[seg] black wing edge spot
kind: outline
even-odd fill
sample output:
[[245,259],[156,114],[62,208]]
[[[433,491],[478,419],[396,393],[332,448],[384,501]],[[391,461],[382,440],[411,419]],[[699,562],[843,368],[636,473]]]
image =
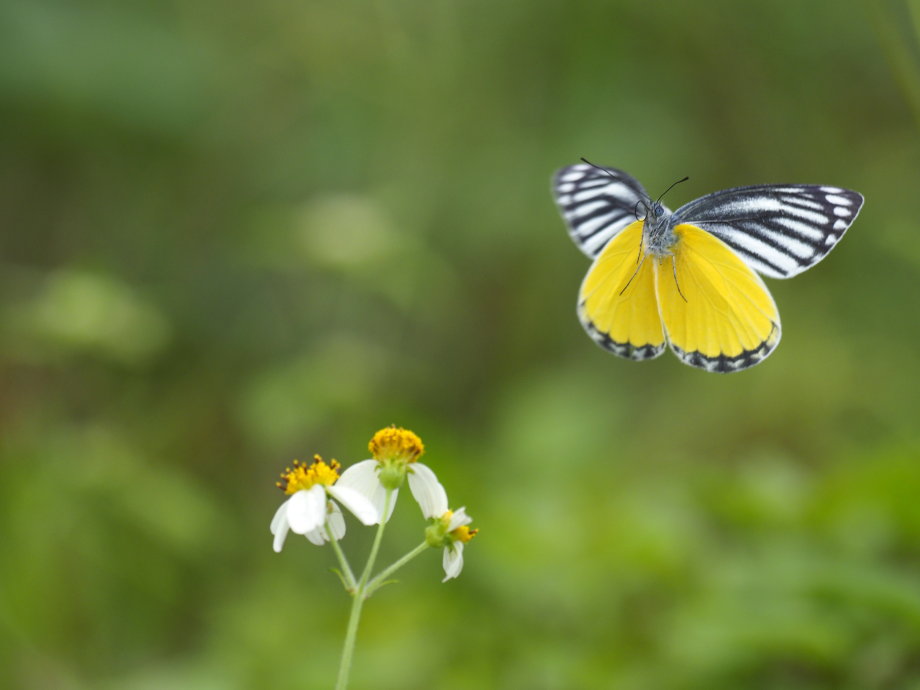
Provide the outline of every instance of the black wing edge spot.
[[697,351],[688,352],[671,343],[671,348],[679,359],[690,366],[714,373],[733,373],[747,369],[761,362],[774,351],[780,340],[780,327],[774,323],[771,331],[767,338],[757,347],[751,350],[746,350],[735,356],[720,355],[716,357],[709,357]]
[[623,358],[638,361],[654,359],[663,353],[667,344],[663,342],[657,346],[652,344],[640,345],[635,345],[631,343],[622,343],[615,341],[606,333],[601,332],[588,318],[581,318],[581,322],[584,328],[593,341],[603,349]]

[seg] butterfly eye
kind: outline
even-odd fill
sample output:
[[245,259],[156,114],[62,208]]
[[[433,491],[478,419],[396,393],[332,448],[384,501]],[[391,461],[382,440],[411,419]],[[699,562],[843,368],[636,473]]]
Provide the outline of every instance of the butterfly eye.
[[652,208],[652,212],[654,216],[662,216],[664,213],[664,208],[662,204],[657,201]]

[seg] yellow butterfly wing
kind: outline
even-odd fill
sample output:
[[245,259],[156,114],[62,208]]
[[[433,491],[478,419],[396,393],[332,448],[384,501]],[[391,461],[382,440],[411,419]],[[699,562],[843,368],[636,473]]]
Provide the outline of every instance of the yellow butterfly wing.
[[670,346],[677,356],[687,364],[710,371],[724,373],[742,370],[758,363],[771,353],[780,340],[781,331],[778,312],[772,297],[760,277],[722,241],[697,226],[681,224],[673,228],[678,240],[671,249],[673,255],[655,260],[655,286],[661,316]]
[[610,241],[592,265],[581,286],[578,307],[578,315],[581,323],[595,342],[616,355],[634,360],[651,359],[661,354],[666,344],[656,297],[654,259],[645,255],[642,245],[642,220],[630,224]]

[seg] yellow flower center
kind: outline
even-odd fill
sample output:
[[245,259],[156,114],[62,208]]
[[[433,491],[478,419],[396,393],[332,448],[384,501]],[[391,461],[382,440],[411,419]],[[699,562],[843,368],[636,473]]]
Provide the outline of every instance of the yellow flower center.
[[[435,542],[428,542],[432,545],[440,545],[447,546],[451,543],[459,541],[465,543],[470,541],[480,531],[477,529],[470,529],[468,525],[463,525],[448,532],[447,531],[454,512],[448,509],[438,520],[433,526],[432,540]],[[440,544],[436,543],[440,540]]]
[[293,468],[288,467],[280,476],[282,481],[276,482],[276,486],[281,489],[288,495],[294,494],[298,491],[308,489],[317,484],[332,485],[339,477],[338,471],[341,466],[334,458],[328,464],[318,455],[314,455],[312,463],[308,464],[297,460],[293,460]]
[[450,532],[453,541],[468,542],[480,531],[477,529],[470,529],[466,524]]
[[415,462],[424,452],[424,446],[420,438],[411,431],[400,427],[390,426],[376,432],[369,443],[369,449],[373,457],[380,462],[390,461],[394,460],[409,463]]

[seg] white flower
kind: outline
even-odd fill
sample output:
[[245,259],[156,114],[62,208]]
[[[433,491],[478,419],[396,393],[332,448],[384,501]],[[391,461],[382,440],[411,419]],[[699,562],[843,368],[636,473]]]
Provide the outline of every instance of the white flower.
[[351,488],[367,497],[382,517],[387,489],[391,490],[390,504],[384,520],[388,520],[395,506],[400,486],[407,474],[410,491],[420,507],[425,518],[440,517],[448,508],[446,492],[431,469],[416,460],[425,451],[421,441],[413,432],[400,428],[388,427],[377,432],[368,445],[374,458],[356,463],[343,472],[337,486]]
[[461,507],[455,511],[445,511],[426,531],[426,540],[429,545],[443,547],[442,563],[445,573],[442,583],[459,575],[463,567],[463,553],[465,545],[479,532],[475,529],[471,530],[467,527],[472,521],[471,517],[466,514],[465,508]]
[[276,552],[281,551],[289,530],[303,535],[314,544],[322,545],[329,537],[326,530],[327,524],[335,540],[341,539],[345,533],[345,523],[342,513],[333,498],[350,510],[362,523],[369,525],[379,523],[379,513],[365,495],[353,489],[336,485],[340,465],[334,459],[327,465],[319,456],[315,456],[311,465],[294,461],[294,469],[289,469],[281,475],[284,481],[277,484],[291,496],[277,510],[270,524],[270,530],[274,537],[273,547]]

